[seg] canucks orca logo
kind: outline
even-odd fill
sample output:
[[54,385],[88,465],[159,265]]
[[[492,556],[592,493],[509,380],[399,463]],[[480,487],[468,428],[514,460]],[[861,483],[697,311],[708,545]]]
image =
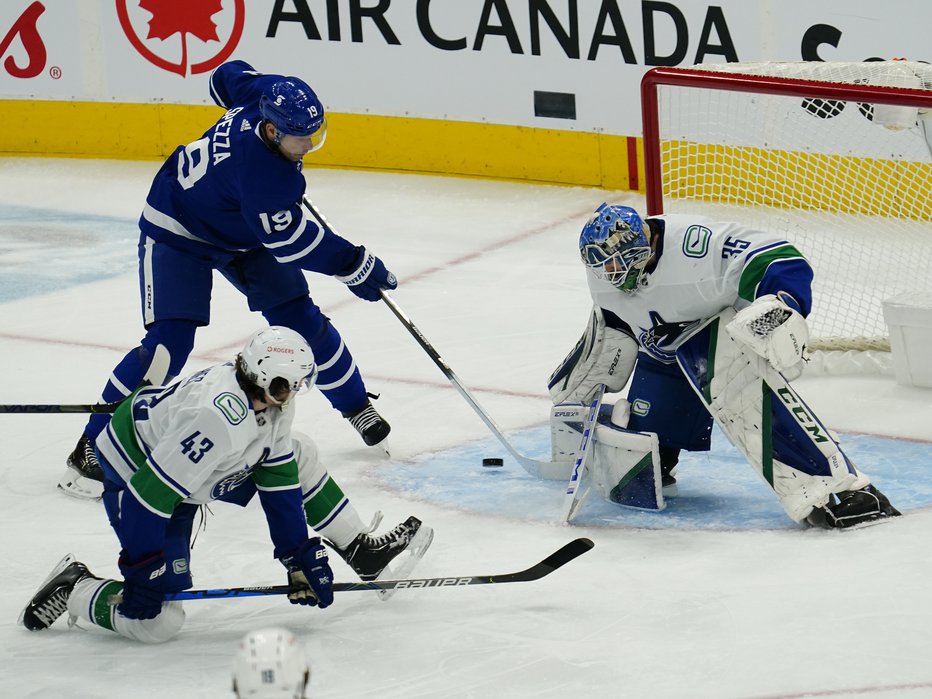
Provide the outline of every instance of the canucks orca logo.
[[677,322],[667,322],[655,311],[649,311],[652,327],[641,332],[639,340],[642,347],[653,357],[665,363],[671,363],[675,361],[674,348],[681,337],[692,330],[700,324],[700,320]]
[[254,468],[248,466],[241,470],[236,472],[224,478],[215,484],[211,491],[211,499],[218,499],[230,493],[249,479]]

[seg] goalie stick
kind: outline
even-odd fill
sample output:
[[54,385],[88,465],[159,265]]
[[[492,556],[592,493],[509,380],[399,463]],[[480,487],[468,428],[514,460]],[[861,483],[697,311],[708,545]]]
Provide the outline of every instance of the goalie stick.
[[[593,548],[594,544],[589,538],[578,538],[561,547],[541,561],[522,571],[497,575],[455,576],[346,583],[334,583],[332,587],[334,592],[345,592],[375,590],[419,589],[438,587],[454,587],[521,582],[529,582],[541,579]],[[286,595],[306,588],[284,585],[191,590],[165,594],[165,600],[172,601],[277,595]]]
[[565,492],[563,512],[563,524],[570,524],[587,496],[589,489],[580,494],[579,486],[585,476],[592,442],[592,437],[606,388],[605,384],[599,384],[590,405],[589,411],[583,425],[581,441],[576,460]]
[[[40,414],[47,413],[100,413],[112,414],[122,404],[123,400],[112,403],[82,404],[0,404],[0,413]],[[170,361],[170,354],[164,345],[158,344],[154,350],[152,360],[143,378],[143,385],[164,385],[168,373]]]
[[[568,464],[564,462],[543,461],[527,457],[519,453],[508,440],[489,414],[479,404],[468,389],[457,376],[423,334],[385,291],[380,291],[382,299],[392,312],[405,327],[494,435],[515,460],[532,476],[545,479],[564,479]],[[305,197],[302,201],[320,225],[335,233],[336,232],[312,201]]]

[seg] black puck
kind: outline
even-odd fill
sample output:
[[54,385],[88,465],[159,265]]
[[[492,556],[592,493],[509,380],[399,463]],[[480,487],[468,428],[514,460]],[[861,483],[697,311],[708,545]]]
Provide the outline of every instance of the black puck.
[[503,467],[503,458],[484,458],[482,461],[482,467]]

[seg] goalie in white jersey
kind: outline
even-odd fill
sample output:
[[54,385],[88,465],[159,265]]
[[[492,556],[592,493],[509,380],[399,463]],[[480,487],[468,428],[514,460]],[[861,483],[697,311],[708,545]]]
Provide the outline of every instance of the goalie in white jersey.
[[[319,460],[313,441],[292,431],[294,394],[313,383],[317,369],[311,349],[301,335],[287,328],[274,326],[253,334],[236,360],[192,374],[168,387],[141,387],[120,406],[96,444],[104,476],[104,507],[122,548],[118,562],[123,581],[97,578],[69,554],[57,565],[24,610],[20,621],[30,630],[44,630],[66,611],[85,625],[101,627],[143,642],[164,642],[179,632],[185,616],[179,601],[166,601],[166,594],[191,589],[190,544],[194,518],[200,506],[218,500],[244,506],[257,494],[264,511],[276,558],[286,567],[290,584],[301,589],[288,595],[291,603],[325,607],[333,602],[332,573],[321,537],[366,581],[387,574],[408,574],[432,541],[432,531],[413,516],[381,536],[370,535],[381,515],[368,528]],[[308,536],[308,524],[321,536]],[[401,565],[389,566],[402,552]]]
[[[554,416],[568,414],[566,406],[587,402],[601,384],[610,392],[622,390],[631,378],[627,399],[620,401],[594,433],[613,448],[597,449],[592,469],[606,496],[617,502],[656,509],[663,506],[660,485],[646,499],[632,492],[637,483],[661,480],[666,490],[675,485],[674,471],[681,450],[708,451],[713,418],[773,490],[792,520],[826,528],[847,527],[900,514],[841,451],[838,442],[787,383],[801,373],[808,332],[805,318],[811,309],[812,268],[792,243],[737,224],[688,215],[663,215],[642,220],[634,208],[602,204],[582,229],[579,246],[595,308],[583,338],[552,375],[549,386],[555,406]],[[624,454],[628,432],[654,437],[654,453],[644,460],[632,459],[620,471],[612,454]],[[558,452],[559,430],[554,427],[555,458],[571,450]]]

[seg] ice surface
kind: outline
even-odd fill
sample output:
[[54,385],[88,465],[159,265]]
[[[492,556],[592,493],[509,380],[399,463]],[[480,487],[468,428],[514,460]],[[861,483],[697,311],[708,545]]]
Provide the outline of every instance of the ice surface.
[[[117,545],[100,505],[69,499],[54,487],[84,422],[78,415],[0,415],[0,515],[5,582],[0,591],[0,642],[6,654],[0,685],[2,697],[230,697],[230,664],[239,637],[258,626],[285,625],[303,638],[312,662],[314,697],[669,697],[673,698],[932,697],[932,555],[932,457],[932,392],[898,386],[891,377],[804,377],[796,386],[826,424],[843,432],[858,462],[907,514],[897,521],[852,532],[808,531],[794,526],[721,438],[711,455],[691,455],[680,470],[681,497],[661,514],[629,514],[589,499],[578,527],[558,525],[562,487],[532,480],[508,459],[503,469],[482,469],[482,456],[506,456],[478,418],[386,307],[357,300],[333,279],[309,274],[313,296],[342,332],[392,428],[390,460],[367,448],[318,393],[301,398],[296,424],[318,440],[324,459],[365,519],[382,508],[388,527],[415,513],[437,531],[417,576],[492,574],[523,569],[579,535],[594,539],[594,550],[537,583],[399,592],[385,604],[370,592],[341,593],[325,612],[293,607],[280,598],[186,602],[188,619],[179,637],[164,645],[148,648],[113,635],[68,629],[63,620],[44,632],[30,633],[15,623],[22,607],[58,558],[71,550],[98,575],[116,576]],[[402,282],[394,297],[522,452],[539,458],[548,455],[546,378],[582,332],[590,302],[574,246],[581,220],[604,199],[641,205],[630,193],[392,174],[309,170],[309,193],[339,231],[382,257]],[[135,223],[157,163],[0,159],[0,336],[2,403],[85,403],[94,401],[114,363],[141,338],[135,271]],[[198,588],[283,583],[260,509],[217,504],[194,545],[193,568]],[[199,333],[191,370],[229,358],[261,322],[219,276],[215,285],[212,324]],[[333,561],[338,580],[354,579],[342,561]]]

